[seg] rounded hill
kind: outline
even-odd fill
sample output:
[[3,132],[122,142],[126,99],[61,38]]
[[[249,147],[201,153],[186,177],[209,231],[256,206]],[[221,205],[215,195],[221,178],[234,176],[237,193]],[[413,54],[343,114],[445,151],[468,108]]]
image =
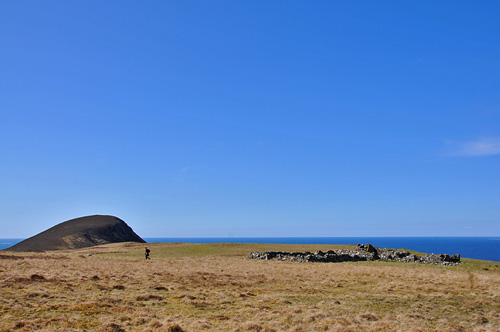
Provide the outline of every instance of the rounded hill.
[[122,220],[114,216],[106,215],[92,215],[69,220],[61,223],[51,228],[25,240],[5,250],[21,252],[28,251],[58,250],[63,249],[76,249],[111,243],[126,242],[134,242],[145,243],[145,241],[140,237]]

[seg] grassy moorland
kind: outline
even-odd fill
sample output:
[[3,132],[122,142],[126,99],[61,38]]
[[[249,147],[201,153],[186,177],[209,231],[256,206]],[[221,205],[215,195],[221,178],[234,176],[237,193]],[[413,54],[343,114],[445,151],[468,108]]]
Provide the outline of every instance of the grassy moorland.
[[247,253],[253,251],[280,250],[294,251],[338,249],[342,246],[249,244],[151,244],[151,260],[145,261],[143,255],[144,245],[128,244],[115,244],[80,250],[39,253],[18,253],[0,252],[0,331],[320,331],[500,331],[500,270],[498,263],[463,259],[464,265],[451,267],[388,262],[318,263],[299,263],[249,260],[245,259]]

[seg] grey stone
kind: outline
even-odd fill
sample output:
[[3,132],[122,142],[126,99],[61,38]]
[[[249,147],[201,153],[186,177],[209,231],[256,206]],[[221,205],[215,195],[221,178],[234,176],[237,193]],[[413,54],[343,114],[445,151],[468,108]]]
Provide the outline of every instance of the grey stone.
[[442,254],[438,255],[434,254],[428,254],[424,256],[419,256],[406,251],[400,251],[393,249],[377,248],[369,244],[365,245],[358,245],[357,250],[329,250],[325,252],[319,251],[314,253],[308,252],[281,252],[273,251],[261,253],[257,252],[252,252],[247,255],[247,259],[253,259],[270,260],[274,259],[282,261],[305,262],[329,262],[370,261],[379,260],[429,264],[440,265],[452,265],[461,264],[459,253],[455,255]]

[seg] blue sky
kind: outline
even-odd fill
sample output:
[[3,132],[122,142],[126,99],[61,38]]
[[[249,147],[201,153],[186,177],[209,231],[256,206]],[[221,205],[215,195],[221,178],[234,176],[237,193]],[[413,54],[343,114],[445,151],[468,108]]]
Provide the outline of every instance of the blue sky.
[[122,218],[142,237],[311,236],[500,236],[500,2],[494,1],[147,1],[1,1],[0,6],[0,154],[0,237],[29,237],[62,221],[91,214],[111,214]]

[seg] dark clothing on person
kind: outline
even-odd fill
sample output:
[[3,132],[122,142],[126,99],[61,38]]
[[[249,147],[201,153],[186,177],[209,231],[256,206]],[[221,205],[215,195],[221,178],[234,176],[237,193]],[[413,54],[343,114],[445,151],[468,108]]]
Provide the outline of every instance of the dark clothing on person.
[[149,255],[150,253],[150,251],[147,247],[145,250],[145,259],[150,259]]

